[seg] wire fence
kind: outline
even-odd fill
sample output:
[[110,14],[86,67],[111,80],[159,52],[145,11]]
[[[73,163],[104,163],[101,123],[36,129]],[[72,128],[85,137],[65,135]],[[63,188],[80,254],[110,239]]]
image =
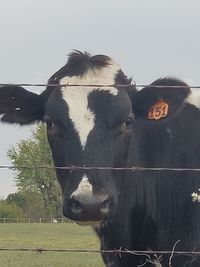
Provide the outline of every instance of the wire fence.
[[[169,267],[173,267],[172,262],[172,258],[176,256],[186,256],[192,258],[187,261],[185,267],[188,263],[191,264],[200,258],[200,251],[193,251],[195,250],[187,251],[183,251],[175,250],[176,246],[180,241],[179,239],[173,246],[172,250],[129,250],[125,248],[114,249],[110,250],[106,250],[84,249],[51,249],[38,247],[34,248],[0,248],[0,251],[5,252],[5,251],[20,252],[34,252],[38,254],[45,253],[82,253],[105,254],[112,254],[120,257],[127,254],[137,256],[144,256],[144,261],[140,266],[144,266],[149,263],[155,265],[155,260],[162,266],[161,262],[164,255],[169,257]],[[133,171],[177,171],[191,171],[200,172],[200,168],[150,168],[134,166],[127,168],[96,167],[76,166],[54,167],[56,166],[12,166],[0,165],[0,169],[13,169],[13,170],[23,168],[33,169],[37,168],[42,169],[66,169],[71,171],[76,170],[100,170]],[[55,223],[74,222],[68,219],[60,218],[0,218],[0,224],[11,223],[21,223],[25,222],[30,223]]]
[[73,223],[75,222],[67,218],[48,217],[39,217],[41,218],[35,217],[17,217],[13,218],[5,217],[7,218],[2,217],[1,219],[0,217],[0,224],[13,223],[31,223]]
[[34,252],[39,255],[46,252],[47,253],[68,253],[72,254],[73,253],[77,253],[108,254],[114,254],[114,257],[118,255],[121,259],[122,255],[128,255],[126,254],[137,256],[143,256],[144,258],[143,262],[139,265],[136,266],[140,267],[145,266],[145,265],[151,263],[153,267],[154,266],[162,266],[162,262],[163,256],[168,256],[168,267],[173,267],[172,261],[173,257],[180,256],[184,256],[190,257],[190,259],[186,261],[185,265],[183,266],[192,266],[192,262],[193,264],[200,256],[200,252],[196,251],[177,251],[176,252],[175,247],[179,241],[177,241],[174,245],[171,251],[153,250],[149,250],[145,251],[122,249],[123,248],[111,250],[103,250],[81,249],[47,249],[38,247],[36,248],[0,248],[0,252],[8,252],[6,251],[13,252]]
[[[56,249],[34,248],[0,248],[0,251],[30,252],[36,252],[38,255],[44,252],[75,253],[101,253],[112,254],[121,256],[123,254],[131,254],[137,256],[145,256],[146,260],[142,266],[149,262],[155,264],[155,262],[152,262],[152,256],[158,260],[159,263],[162,255],[169,255],[169,267],[172,267],[172,257],[177,255],[188,256],[192,257],[191,262],[195,261],[200,255],[200,251],[181,251],[175,250],[176,245],[181,241],[179,239],[174,245],[172,249],[168,251],[156,250],[147,250],[141,251],[135,250],[121,249],[106,250],[72,249]],[[4,165],[0,165],[0,169],[8,169],[12,170],[21,169],[55,169],[70,170],[71,172],[75,170],[102,170],[125,171],[129,171],[133,172],[138,171],[166,171],[181,172],[185,171],[200,172],[200,168],[173,168],[165,167],[155,168],[138,166],[134,166],[121,168],[115,167],[99,167],[77,166],[20,166]],[[5,86],[5,90],[7,86],[10,86],[40,87],[93,87],[97,88],[102,87],[116,87],[121,88],[126,87],[132,87],[133,84],[127,85],[121,84],[110,84],[106,85],[100,84],[56,84],[34,83],[0,83],[0,86]],[[60,218],[0,218],[0,223],[16,223],[25,222],[29,223],[34,222],[41,223],[48,222],[53,223],[57,223],[72,222],[71,220]],[[184,86],[157,85],[141,84],[136,84],[135,82],[134,86],[138,88],[149,87],[154,86],[152,87],[163,88],[165,87],[170,88],[183,88],[200,89],[200,85]]]
[[200,85],[163,85],[145,84],[136,84],[138,83],[130,84],[88,84],[69,84],[71,83],[65,84],[60,84],[48,83],[50,84],[44,83],[0,83],[0,86],[5,86],[5,90],[7,86],[15,86],[34,87],[76,87],[95,87],[93,88],[107,87],[105,88],[114,87],[123,88],[132,87],[133,85],[138,88],[150,87],[159,88],[183,88],[200,89]]
[[0,251],[4,251],[29,252],[35,252],[39,254],[43,252],[50,252],[69,253],[99,253],[116,254],[114,255],[120,254],[118,255],[125,254],[132,254],[137,256],[152,255],[170,255],[173,253],[174,257],[175,255],[194,256],[200,256],[200,252],[196,251],[176,251],[170,250],[172,251],[149,250],[145,251],[133,250],[124,249],[106,250],[102,250],[82,249],[55,249],[35,248],[0,248]]
[[0,169],[8,169],[12,170],[23,169],[54,169],[69,170],[72,172],[75,170],[104,170],[123,171],[129,171],[133,172],[138,171],[167,171],[180,172],[185,171],[190,172],[188,171],[196,172],[200,172],[200,168],[180,168],[160,167],[144,167],[140,166],[122,167],[100,167],[96,166],[92,167],[82,166],[73,166],[75,165],[69,166],[28,166],[22,165],[18,166],[8,165],[0,165]]

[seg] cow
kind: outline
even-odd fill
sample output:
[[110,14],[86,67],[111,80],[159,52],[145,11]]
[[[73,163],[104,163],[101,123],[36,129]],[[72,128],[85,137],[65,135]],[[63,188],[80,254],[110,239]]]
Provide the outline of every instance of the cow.
[[[0,113],[2,122],[15,123],[22,125],[28,125],[35,122],[44,122],[47,126],[47,134],[56,170],[57,177],[63,193],[63,214],[81,225],[92,225],[99,237],[102,250],[124,250],[129,253],[111,253],[102,252],[102,257],[107,267],[161,266],[165,267],[200,266],[200,258],[189,255],[176,255],[172,252],[167,254],[161,253],[130,253],[132,251],[198,251],[200,247],[200,174],[196,171],[187,171],[188,168],[196,169],[200,167],[200,128],[198,124],[200,117],[200,94],[192,91],[187,84],[180,80],[173,78],[161,78],[139,91],[129,78],[124,74],[119,65],[109,57],[104,55],[90,56],[87,52],[74,51],[69,55],[68,62],[49,79],[47,87],[40,95],[30,92],[19,86],[9,85],[0,87]],[[60,167],[78,166],[80,168],[61,168]]]

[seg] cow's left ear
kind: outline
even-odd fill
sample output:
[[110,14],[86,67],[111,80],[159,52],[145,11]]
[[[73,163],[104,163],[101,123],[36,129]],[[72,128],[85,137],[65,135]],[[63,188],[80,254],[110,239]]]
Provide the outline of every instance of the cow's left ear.
[[21,87],[13,85],[7,85],[9,86],[4,86],[0,87],[0,115],[1,119],[0,119],[2,122],[13,123],[18,123],[22,125],[29,124],[30,124],[36,121],[40,121],[43,119],[44,113],[44,104],[42,98],[42,96],[28,91]]
[[136,119],[139,118],[150,121],[158,122],[161,121],[166,120],[173,117],[178,115],[178,114],[182,109],[185,105],[185,101],[191,91],[188,85],[181,81],[173,78],[164,78],[155,81],[150,85],[137,92],[137,95],[133,99],[132,104],[133,102],[133,111]]

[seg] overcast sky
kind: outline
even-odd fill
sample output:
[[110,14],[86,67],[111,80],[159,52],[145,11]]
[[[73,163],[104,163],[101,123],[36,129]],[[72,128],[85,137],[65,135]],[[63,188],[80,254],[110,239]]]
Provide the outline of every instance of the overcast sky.
[[[40,82],[45,83],[50,76],[67,61],[67,56],[74,48],[94,54],[105,54],[111,57],[120,64],[125,73],[139,84],[144,83],[149,83],[160,77],[171,75],[182,79],[192,85],[200,85],[200,2],[196,0],[0,0],[0,83],[22,83]],[[30,127],[9,126],[5,124],[0,124],[0,165],[11,164],[6,157],[6,152],[10,146],[15,144],[21,139],[30,136]],[[13,173],[7,170],[0,170],[0,196],[5,196],[9,193],[15,191]],[[39,91],[37,87],[31,90]]]

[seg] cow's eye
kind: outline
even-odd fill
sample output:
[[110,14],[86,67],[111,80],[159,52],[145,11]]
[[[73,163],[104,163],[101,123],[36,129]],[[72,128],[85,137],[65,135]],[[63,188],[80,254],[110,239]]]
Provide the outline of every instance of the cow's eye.
[[133,122],[133,116],[129,116],[124,123],[124,125],[126,128],[130,127]]

